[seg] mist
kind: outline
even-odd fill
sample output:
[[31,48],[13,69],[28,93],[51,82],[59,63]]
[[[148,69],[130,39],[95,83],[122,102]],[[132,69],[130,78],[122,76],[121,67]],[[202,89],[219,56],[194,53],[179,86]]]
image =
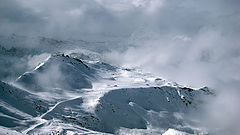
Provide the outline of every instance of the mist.
[[[208,105],[204,107],[201,124],[210,128],[210,133],[217,134],[239,134],[240,132],[238,128],[240,111],[239,105],[240,85],[240,22],[240,1],[236,0],[203,0],[199,1],[193,0],[91,0],[53,0],[49,1],[37,0],[32,1],[22,0],[0,0],[0,35],[7,36],[13,34],[22,35],[30,37],[42,36],[63,39],[83,39],[89,41],[103,41],[107,42],[105,46],[109,50],[102,52],[104,60],[112,64],[130,68],[139,68],[180,84],[195,87],[199,87],[208,86],[216,91],[216,98],[211,100]],[[32,62],[37,65],[35,59],[40,59],[46,55],[42,54],[29,58],[29,68],[33,68]],[[31,46],[31,42],[25,42],[20,46],[28,48]],[[116,42],[109,42],[109,38],[117,40]]]

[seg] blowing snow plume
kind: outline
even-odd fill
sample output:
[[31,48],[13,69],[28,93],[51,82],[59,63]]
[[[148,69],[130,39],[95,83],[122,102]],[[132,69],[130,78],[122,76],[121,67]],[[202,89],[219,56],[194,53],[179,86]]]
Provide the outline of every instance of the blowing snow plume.
[[[18,84],[27,91],[43,98],[45,94],[57,97],[56,104],[54,98],[49,105],[55,105],[56,109],[50,110],[43,116],[49,116],[47,123],[40,128],[33,129],[29,134],[39,131],[43,134],[54,129],[68,125],[74,125],[72,129],[62,129],[63,134],[79,133],[84,131],[93,133],[94,130],[119,134],[149,134],[154,133],[158,134],[177,133],[195,134],[201,133],[190,126],[188,130],[180,126],[168,125],[169,130],[164,129],[160,126],[164,123],[150,123],[151,115],[161,120],[169,118],[169,110],[158,110],[153,112],[139,102],[132,99],[139,98],[138,92],[128,95],[129,99],[123,100],[125,104],[119,104],[122,99],[119,94],[119,101],[112,103],[111,90],[122,91],[126,88],[128,93],[133,88],[162,86],[162,85],[176,88],[200,88],[206,86],[214,90],[214,96],[207,98],[205,104],[186,116],[182,116],[184,120],[199,121],[197,126],[207,128],[206,132],[210,134],[239,134],[239,118],[240,110],[239,106],[240,62],[240,22],[240,2],[236,0],[214,0],[210,1],[204,0],[199,1],[189,0],[81,0],[54,0],[48,1],[36,0],[32,1],[22,0],[0,0],[0,79],[14,85]],[[130,109],[125,113],[128,115],[137,108],[140,113],[140,124],[136,123],[131,124],[118,121],[112,125],[108,125],[110,121],[101,111],[93,113],[98,108],[116,108],[113,105]],[[87,119],[91,119],[95,122],[87,122],[91,127],[83,123],[85,114]],[[94,105],[83,103],[93,97]],[[113,117],[111,109],[105,111]],[[57,118],[60,122],[52,122],[52,118]],[[172,103],[168,96],[163,100]],[[69,55],[56,56],[60,52]],[[183,98],[179,93],[179,102]],[[14,128],[20,132],[24,129]],[[60,111],[64,105],[66,110]],[[77,99],[66,100],[69,97]],[[139,91],[145,92],[148,88]],[[89,113],[87,108],[92,108]],[[141,129],[130,129],[136,127]],[[142,97],[144,100],[149,97]],[[8,115],[11,113],[3,113]],[[159,125],[154,127],[151,125]]]

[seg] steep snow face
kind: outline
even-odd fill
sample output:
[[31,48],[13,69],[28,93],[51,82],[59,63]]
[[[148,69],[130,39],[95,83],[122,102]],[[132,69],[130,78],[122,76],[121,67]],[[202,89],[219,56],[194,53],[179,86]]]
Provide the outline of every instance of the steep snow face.
[[[114,133],[119,134],[134,133],[149,134],[153,133],[157,134],[168,133],[181,133],[196,134],[201,133],[202,129],[193,126],[196,122],[185,119],[188,112],[195,110],[205,102],[204,98],[210,98],[213,94],[207,87],[196,89],[191,88],[180,85],[155,76],[149,73],[145,73],[137,69],[131,69],[113,66],[102,61],[99,54],[86,51],[82,52],[78,50],[70,51],[63,54],[52,55],[32,70],[24,73],[14,82],[14,86],[3,82],[0,83],[1,95],[1,107],[0,124],[11,129],[19,131],[25,134],[46,134],[50,133],[57,134],[87,134]],[[175,129],[169,131],[168,128]]]
[[81,60],[77,58],[70,58],[67,54],[66,56],[62,55],[54,55],[49,58],[45,63],[40,63],[33,71],[24,73],[24,74],[19,77],[15,82],[30,91],[36,93],[43,93],[43,92],[56,94],[56,93],[60,94],[64,94],[64,91],[75,91],[78,89],[88,88],[92,88],[92,80],[96,80],[97,76],[96,71],[90,68]]
[[13,128],[17,130],[21,130],[25,128],[34,123],[34,121],[32,121],[33,118],[41,114],[42,114],[48,110],[51,103],[44,100],[35,95],[32,94],[24,90],[15,87],[1,81],[0,84],[0,125]]

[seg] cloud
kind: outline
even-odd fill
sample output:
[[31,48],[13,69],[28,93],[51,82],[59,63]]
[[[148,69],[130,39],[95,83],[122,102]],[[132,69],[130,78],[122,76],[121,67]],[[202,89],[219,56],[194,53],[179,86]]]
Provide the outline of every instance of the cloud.
[[42,63],[46,62],[50,57],[51,55],[47,53],[43,53],[39,55],[29,56],[28,57],[28,62],[27,60],[28,69],[31,70],[32,70],[38,66]]
[[[72,38],[86,38],[93,39],[97,38],[101,40],[105,37],[111,38],[116,37],[122,37],[123,42],[117,46],[122,49],[112,49],[112,51],[104,54],[105,60],[119,65],[131,67],[138,67],[179,83],[196,87],[207,86],[211,87],[217,90],[219,96],[206,107],[206,123],[210,124],[215,127],[221,129],[216,132],[225,131],[231,131],[236,134],[240,132],[234,127],[240,123],[236,119],[240,113],[237,103],[240,102],[236,96],[240,94],[239,90],[240,78],[239,65],[240,57],[240,13],[240,0],[203,0],[199,1],[193,0],[90,0],[53,0],[49,1],[37,0],[32,1],[22,0],[0,0],[0,34],[9,34],[14,33],[22,35],[43,35],[49,37]],[[111,42],[105,46],[114,46]],[[232,114],[225,118],[228,113]],[[220,106],[223,105],[225,109]]]
[[141,26],[144,25],[155,31],[163,33],[173,33],[183,32],[187,34],[194,34],[202,27],[207,25],[209,26],[218,23],[227,24],[231,22],[232,25],[226,26],[225,27],[239,26],[236,19],[231,15],[236,17],[239,11],[237,5],[240,3],[236,0],[231,0],[227,2],[223,0],[210,2],[205,0],[200,2],[191,0],[186,0],[182,1],[178,0],[172,0],[168,1],[164,0],[115,0],[111,1],[107,0],[94,0],[90,1],[86,0],[81,0],[77,1],[73,0],[57,0],[45,1],[37,0],[33,1],[21,0],[11,0],[7,1],[1,0],[0,15],[1,18],[0,29],[4,29],[8,32],[25,34],[30,33],[52,36],[70,37],[78,35],[80,36],[86,34],[109,35],[128,36]]
[[239,125],[238,118],[240,111],[237,103],[240,102],[236,95],[240,94],[239,88],[240,80],[240,75],[239,71],[240,65],[238,61],[240,60],[240,48],[239,39],[240,35],[239,30],[239,10],[234,5],[239,3],[236,1],[223,2],[225,1],[215,2],[209,2],[204,1],[198,2],[194,1],[182,2],[171,1],[163,3],[165,4],[155,15],[153,12],[154,19],[150,17],[151,21],[146,23],[146,27],[134,34],[129,38],[129,42],[132,45],[126,51],[122,52],[114,50],[105,56],[107,61],[124,66],[141,68],[154,73],[181,84],[195,87],[208,86],[216,90],[217,97],[209,101],[209,103],[202,111],[197,113],[194,117],[198,117],[204,126],[209,128],[209,132],[212,134],[239,134],[240,132],[236,126]]
[[[6,29],[8,32],[24,34],[28,34],[30,32],[36,34],[40,34],[51,36],[66,36],[70,37],[76,34],[98,34],[107,33],[114,34],[116,31],[119,35],[121,32],[127,32],[128,29],[130,29],[124,20],[128,18],[128,13],[122,14],[116,9],[120,5],[116,5],[114,9],[108,8],[109,3],[105,6],[99,2],[94,1],[82,0],[78,1],[70,0],[71,1],[62,0],[58,1],[54,0],[46,2],[47,1],[29,1],[11,0],[6,3],[3,1],[1,1],[1,8],[0,6],[1,14],[1,20],[5,20],[0,23],[1,29]],[[121,31],[122,28],[126,31]],[[122,6],[127,5],[126,3]],[[121,29],[118,27],[121,26]]]

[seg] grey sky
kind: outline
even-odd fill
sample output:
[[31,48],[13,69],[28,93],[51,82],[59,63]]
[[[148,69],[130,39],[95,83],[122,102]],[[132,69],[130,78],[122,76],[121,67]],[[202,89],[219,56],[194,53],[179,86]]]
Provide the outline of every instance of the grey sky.
[[104,33],[108,35],[127,36],[140,27],[145,26],[149,27],[149,29],[162,33],[175,33],[196,34],[202,27],[221,27],[221,29],[226,29],[237,30],[234,28],[239,27],[238,18],[239,20],[239,10],[238,6],[240,2],[237,0],[214,0],[210,1],[204,0],[200,1],[192,0],[125,0],[56,0],[47,1],[37,0],[32,1],[22,0],[0,0],[0,18],[1,16],[0,28],[8,32],[23,33],[29,33],[44,34],[54,36],[72,36],[81,33],[100,34]]

